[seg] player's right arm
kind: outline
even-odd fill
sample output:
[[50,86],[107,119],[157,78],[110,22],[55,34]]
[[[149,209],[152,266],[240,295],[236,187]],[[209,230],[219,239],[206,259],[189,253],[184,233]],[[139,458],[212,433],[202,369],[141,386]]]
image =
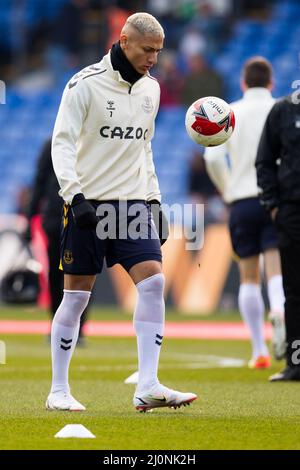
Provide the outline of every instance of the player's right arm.
[[76,194],[82,193],[81,185],[76,170],[77,150],[76,146],[86,117],[90,99],[88,87],[83,79],[76,80],[72,79],[67,85],[64,91],[57,116],[52,139],[52,156],[53,166],[61,189],[59,194],[66,202],[71,203]]
[[65,201],[70,204],[75,222],[78,227],[86,229],[94,229],[98,221],[93,206],[85,199],[78,176],[76,172],[77,148],[77,143],[81,133],[82,127],[88,111],[90,99],[88,87],[79,74],[69,82],[64,91],[57,117],[54,129],[52,141],[52,156],[53,166],[61,189],[60,194]]
[[226,184],[229,176],[229,170],[228,165],[226,160],[226,156],[228,152],[227,147],[227,143],[214,147],[207,147],[205,150],[204,156],[207,172],[210,178],[222,196],[223,196],[226,188]]

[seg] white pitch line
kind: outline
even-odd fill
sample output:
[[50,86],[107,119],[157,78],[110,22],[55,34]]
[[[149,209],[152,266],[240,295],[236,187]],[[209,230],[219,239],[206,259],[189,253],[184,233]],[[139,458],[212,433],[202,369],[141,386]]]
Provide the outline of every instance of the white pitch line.
[[[192,369],[196,370],[198,369],[221,368],[236,368],[245,367],[246,361],[242,359],[208,355],[209,356],[201,355],[197,355],[193,361],[178,363],[162,363],[159,368],[160,370],[187,369]],[[92,371],[107,372],[114,371],[137,370],[137,364],[127,364],[125,365],[105,365],[89,366],[81,365],[73,368],[73,372],[75,370],[84,372]],[[26,366],[26,370],[33,372],[47,371],[51,371],[51,366],[31,366]],[[20,368],[3,365],[3,372],[15,372],[20,370]],[[183,356],[191,357],[192,356],[187,354]]]

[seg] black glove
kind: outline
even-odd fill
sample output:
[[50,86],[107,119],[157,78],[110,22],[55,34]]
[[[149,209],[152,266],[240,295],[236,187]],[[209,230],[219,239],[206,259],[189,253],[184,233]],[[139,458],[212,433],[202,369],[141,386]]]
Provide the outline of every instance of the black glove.
[[155,200],[150,200],[152,201],[148,201],[152,214],[155,226],[156,226],[157,232],[160,240],[161,246],[167,241],[169,234],[169,228],[168,221],[166,217],[161,209],[161,205],[159,201]]
[[79,193],[74,196],[72,201],[71,208],[75,223],[77,227],[84,229],[95,229],[99,220],[96,215],[96,212],[94,208],[91,203],[87,201],[82,193]]

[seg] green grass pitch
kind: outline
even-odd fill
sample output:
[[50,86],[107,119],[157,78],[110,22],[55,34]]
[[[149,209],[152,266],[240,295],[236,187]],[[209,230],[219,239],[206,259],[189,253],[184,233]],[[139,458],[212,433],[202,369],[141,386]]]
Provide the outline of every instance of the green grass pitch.
[[[5,342],[7,350],[6,364],[0,366],[0,449],[106,449],[117,450],[132,449],[186,450],[209,449],[300,449],[300,402],[299,383],[267,383],[268,376],[282,367],[283,363],[273,362],[272,369],[267,371],[251,371],[246,366],[220,368],[217,363],[219,358],[249,359],[250,347],[247,341],[183,340],[165,338],[161,356],[160,381],[166,385],[184,391],[191,391],[198,394],[198,399],[191,406],[177,410],[165,409],[155,410],[151,413],[137,413],[132,404],[134,385],[124,385],[124,379],[136,370],[136,344],[134,338],[88,338],[86,347],[77,349],[72,362],[70,374],[72,392],[77,399],[87,406],[87,411],[83,413],[49,412],[43,408],[49,390],[51,373],[50,346],[43,336],[7,335],[0,337]],[[84,425],[95,435],[97,439],[55,439],[54,435],[64,426],[71,423]],[[1,313],[0,318],[13,318],[7,310]],[[33,318],[41,318],[45,314],[40,313]],[[99,319],[100,315],[96,312],[93,317]],[[32,319],[33,315],[22,316]]]

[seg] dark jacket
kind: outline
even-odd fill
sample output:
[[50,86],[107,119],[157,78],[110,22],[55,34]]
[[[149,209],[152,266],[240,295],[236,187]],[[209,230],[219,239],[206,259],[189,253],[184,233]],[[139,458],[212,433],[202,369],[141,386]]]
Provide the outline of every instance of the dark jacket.
[[260,195],[263,205],[269,210],[283,203],[300,203],[300,104],[293,104],[291,95],[277,101],[271,110],[267,118],[263,131],[258,149],[256,163],[258,185],[262,192]]
[[32,188],[32,192],[27,213],[29,220],[36,214],[41,214],[43,221],[43,227],[47,233],[55,232],[60,230],[60,225],[62,213],[63,199],[58,195],[59,185],[53,168],[51,156],[51,138],[44,145],[44,146],[38,160],[37,169]]

